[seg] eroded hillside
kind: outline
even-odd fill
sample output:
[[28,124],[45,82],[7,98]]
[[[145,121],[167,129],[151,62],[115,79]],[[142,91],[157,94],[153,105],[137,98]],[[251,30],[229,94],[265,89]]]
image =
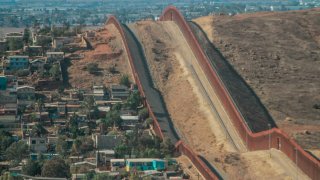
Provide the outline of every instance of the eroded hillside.
[[251,87],[260,98],[276,122],[278,126],[297,139],[300,145],[308,149],[320,149],[320,48],[320,12],[318,8],[313,10],[273,13],[261,13],[230,16],[217,16],[203,17],[195,20],[203,29],[207,33],[208,37]]

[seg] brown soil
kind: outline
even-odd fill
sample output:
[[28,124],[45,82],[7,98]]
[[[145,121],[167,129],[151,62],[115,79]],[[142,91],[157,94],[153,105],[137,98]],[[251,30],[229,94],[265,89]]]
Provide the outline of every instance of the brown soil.
[[[71,65],[68,70],[69,76],[69,82],[73,88],[74,87],[86,89],[90,89],[94,84],[99,85],[104,84],[102,85],[108,86],[112,84],[118,83],[120,78],[122,74],[127,74],[132,78],[131,70],[126,52],[125,52],[122,40],[120,35],[114,25],[107,25],[104,29],[96,30],[96,34],[94,38],[90,38],[89,40],[93,47],[93,50],[85,50],[77,51],[76,54],[83,54],[84,58],[80,60],[73,60]],[[97,75],[90,74],[85,68],[88,63],[97,63],[100,70]],[[109,70],[110,67],[114,67],[117,72],[113,74]]]
[[217,47],[238,72],[253,89],[260,98],[279,127],[284,129],[289,135],[297,137],[298,142],[305,148],[320,149],[320,109],[316,108],[316,104],[320,104],[320,33],[320,9],[313,10],[270,13],[263,13],[247,14],[232,16],[217,16],[203,17],[195,20],[203,29],[207,34],[209,38]]
[[[178,28],[173,22],[161,22],[144,21],[129,25],[134,31],[145,48],[145,52],[150,70],[154,81],[157,87],[161,92],[164,98],[167,108],[175,126],[183,141],[187,143],[197,153],[203,156],[210,162],[215,165],[226,179],[237,179],[240,175],[244,179],[256,179],[260,177],[275,177],[283,179],[290,176],[280,165],[272,165],[278,163],[273,159],[264,162],[263,158],[269,154],[264,151],[258,152],[242,153],[236,152],[230,148],[230,145],[223,135],[222,130],[213,122],[214,117],[206,104],[206,102],[196,86],[193,79],[184,62],[184,61],[193,60],[194,56]],[[267,164],[271,164],[267,172],[263,166]],[[250,172],[253,169],[259,173]],[[259,167],[255,167],[257,163],[258,162]],[[276,176],[271,175],[276,174]]]

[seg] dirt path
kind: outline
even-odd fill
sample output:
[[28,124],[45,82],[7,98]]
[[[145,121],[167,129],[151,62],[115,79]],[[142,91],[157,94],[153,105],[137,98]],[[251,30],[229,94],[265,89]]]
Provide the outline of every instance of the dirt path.
[[[268,153],[264,152],[250,152],[250,156],[247,157],[245,153],[236,152],[234,148],[219,125],[215,120],[216,116],[210,109],[206,100],[197,85],[196,81],[189,70],[185,62],[195,60],[193,55],[176,25],[171,22],[139,22],[130,26],[135,32],[145,48],[148,64],[155,82],[163,96],[170,115],[182,138],[186,142],[199,154],[205,157],[210,163],[214,164],[226,179],[233,179],[245,174],[247,175],[245,179],[256,179],[264,175],[281,174],[276,178],[291,176],[281,167],[270,166],[269,171],[264,171],[264,157]],[[251,172],[251,169],[255,169],[258,173]],[[272,163],[277,164],[275,160],[270,160]],[[256,161],[262,162],[257,165]]]

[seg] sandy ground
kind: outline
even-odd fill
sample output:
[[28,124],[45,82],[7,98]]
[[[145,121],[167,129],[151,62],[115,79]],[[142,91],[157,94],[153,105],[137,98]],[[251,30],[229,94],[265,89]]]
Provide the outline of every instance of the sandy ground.
[[320,23],[319,19],[320,13],[320,9],[277,13],[259,13],[231,16],[217,16],[203,17],[195,20],[203,29],[226,58],[235,68],[238,72],[253,89],[260,98],[279,127],[295,138],[302,147],[308,149],[313,150],[320,149],[320,110],[316,107],[320,102],[320,30]]
[[[213,120],[215,116],[209,108],[199,89],[194,85],[196,84],[191,73],[187,69],[184,62],[194,58],[181,33],[174,23],[170,22],[159,22],[143,21],[130,26],[135,32],[144,46],[147,58],[148,64],[152,74],[154,81],[161,92],[163,96],[170,115],[183,140],[194,150],[199,154],[203,156],[217,168],[222,172],[222,176],[228,179],[232,179],[237,178],[241,175],[247,175],[242,179],[254,179],[271,176],[276,179],[283,179],[290,176],[289,172],[276,161],[272,159],[269,161],[265,161],[265,157],[269,154],[264,151],[245,153],[239,153],[233,149],[219,125]],[[271,167],[266,170],[264,168],[268,163]],[[289,169],[290,173],[296,170]],[[252,170],[256,171],[253,174]]]
[[[86,89],[90,89],[94,85],[100,85],[102,84],[108,87],[109,85],[114,84],[119,82],[119,78],[124,74],[128,74],[132,79],[132,75],[126,51],[124,49],[123,43],[120,35],[114,25],[108,25],[104,28],[96,31],[96,37],[89,39],[94,49],[92,50],[83,50],[75,52],[78,54],[83,54],[84,58],[80,60],[73,60],[71,65],[68,70],[69,74],[69,82],[72,87],[82,88]],[[97,63],[100,70],[99,71],[98,75],[94,75],[83,69],[85,68],[88,63]],[[110,67],[115,67],[116,73],[112,74],[109,70]]]

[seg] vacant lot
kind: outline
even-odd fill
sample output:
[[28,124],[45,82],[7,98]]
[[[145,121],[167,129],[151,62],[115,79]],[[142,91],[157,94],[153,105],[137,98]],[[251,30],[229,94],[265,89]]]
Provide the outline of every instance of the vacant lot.
[[318,8],[315,10],[271,13],[260,13],[231,16],[213,16],[200,18],[195,20],[203,29],[207,34],[209,38],[238,72],[253,89],[260,98],[276,122],[278,126],[297,139],[299,143],[305,148],[312,149],[320,149],[320,83],[320,12]]

